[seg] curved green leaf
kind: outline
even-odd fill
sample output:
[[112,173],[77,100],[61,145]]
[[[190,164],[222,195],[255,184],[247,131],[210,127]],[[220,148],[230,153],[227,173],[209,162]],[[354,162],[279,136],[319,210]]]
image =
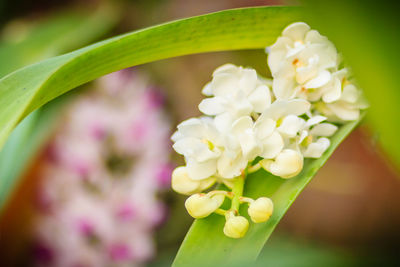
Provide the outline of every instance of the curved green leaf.
[[5,34],[0,43],[0,57],[2,60],[0,63],[0,77],[4,77],[5,75],[22,67],[50,57],[56,56],[62,53],[70,52],[71,50],[79,48],[94,41],[108,31],[114,26],[118,19],[118,12],[108,6],[103,6],[94,12],[86,10],[74,11],[65,11],[54,14],[51,17],[43,18],[39,21],[28,21],[20,20],[18,29],[12,29],[12,34]]
[[241,49],[262,48],[272,43],[286,25],[300,18],[299,9],[294,7],[260,7],[258,8],[251,8],[228,10],[210,14],[176,21],[115,37],[92,45],[76,51],[35,64],[15,72],[0,80],[0,146],[3,145],[10,132],[25,116],[45,103],[66,92],[82,84],[108,73],[128,67],[167,58],[195,53]]
[[[13,40],[4,40],[0,45],[0,77],[33,61],[42,59],[53,56],[85,44],[92,40],[101,36],[116,23],[116,12],[110,14],[111,10],[102,8],[88,16],[88,11],[58,13],[57,15],[43,20],[35,24],[29,26],[29,32],[24,34],[24,38],[17,41]],[[26,170],[27,165],[31,163],[31,159],[39,149],[52,129],[51,124],[55,122],[55,118],[58,113],[61,106],[60,103],[51,103],[51,105],[32,113],[26,118],[13,131],[2,149],[0,149],[0,213],[17,185],[22,173]],[[103,17],[109,15],[106,19]]]
[[[338,131],[331,139],[332,144],[322,157],[314,160],[310,159],[305,160],[305,164],[301,173],[296,177],[286,180],[272,175],[262,170],[250,175],[246,180],[244,191],[244,195],[249,197],[256,198],[263,196],[268,196],[274,201],[274,212],[271,218],[265,223],[255,224],[251,224],[247,234],[243,238],[238,240],[229,238],[224,235],[222,230],[225,223],[225,217],[215,214],[213,214],[206,218],[196,220],[191,227],[176,257],[173,265],[174,267],[193,266],[243,266],[254,261],[257,257],[264,245],[278,223],[296,198],[316,173],[324,164],[336,148],[353,129],[355,128],[359,121],[355,121],[342,126]],[[248,217],[245,208],[240,212]]]

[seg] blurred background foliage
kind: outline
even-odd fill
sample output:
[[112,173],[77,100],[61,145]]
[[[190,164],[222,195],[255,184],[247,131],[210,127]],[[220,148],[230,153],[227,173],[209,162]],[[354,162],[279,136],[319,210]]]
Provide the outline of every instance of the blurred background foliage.
[[[292,206],[265,247],[257,264],[263,266],[392,266],[398,264],[400,211],[398,203],[400,188],[399,174],[396,170],[400,165],[400,144],[396,138],[400,122],[397,108],[400,98],[398,87],[398,67],[399,19],[396,6],[389,1],[324,1],[304,0],[309,17],[309,23],[334,42],[352,67],[371,104],[367,122],[349,136]],[[262,5],[282,4],[282,1],[210,0],[168,0],[110,1],[92,0],[82,1],[15,0],[0,2],[2,32],[0,44],[0,77],[20,67],[45,58],[69,51],[109,36],[171,20],[231,8]],[[26,245],[30,231],[31,204],[35,185],[35,171],[41,163],[41,148],[57,126],[57,117],[67,100],[79,94],[79,90],[72,95],[57,101],[32,114],[16,128],[0,155],[0,259],[8,266],[29,265],[29,257],[21,261],[20,255],[28,256]],[[149,73],[154,83],[162,87],[167,97],[168,110],[175,122],[198,115],[197,105],[202,97],[200,88],[210,79],[210,75],[217,66],[229,62],[240,65],[255,67],[260,74],[268,76],[264,50],[211,53],[175,58],[144,65],[137,68]],[[156,233],[158,255],[149,266],[169,266],[191,222],[183,207],[184,197],[169,192],[163,199],[169,208],[168,220]]]

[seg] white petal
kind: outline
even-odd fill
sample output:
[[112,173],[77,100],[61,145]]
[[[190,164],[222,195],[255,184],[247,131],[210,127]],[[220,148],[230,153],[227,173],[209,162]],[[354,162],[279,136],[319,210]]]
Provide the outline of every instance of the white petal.
[[215,76],[222,73],[229,74],[237,74],[240,70],[241,68],[233,64],[229,63],[227,64],[225,64],[219,67],[213,72],[213,76]]
[[190,160],[187,160],[187,171],[190,178],[194,180],[200,180],[208,178],[214,175],[216,172],[217,161],[214,159],[204,162],[200,163],[192,159],[188,159]]
[[311,117],[308,121],[307,119],[306,126],[309,127],[310,127],[317,124],[321,123],[321,122],[326,120],[327,118],[323,116],[318,115]]
[[224,133],[226,133],[230,131],[232,126],[233,120],[232,115],[227,112],[224,112],[224,113],[217,115],[214,120],[214,123],[219,132]]
[[219,159],[217,164],[218,174],[226,179],[228,179],[236,177],[240,175],[242,170],[244,170],[247,165],[248,161],[243,156],[239,154],[238,156],[233,159],[223,154]]
[[349,84],[345,86],[344,86],[342,95],[341,99],[347,102],[351,103],[355,103],[358,99],[360,95],[360,93],[356,86],[352,85],[354,84]]
[[242,152],[244,157],[248,160],[253,160],[261,151],[261,146],[257,142],[253,128],[253,121],[249,116],[245,116],[240,118],[233,123],[232,127],[232,131],[237,137],[241,146]]
[[297,86],[295,79],[296,72],[292,65],[285,64],[284,63],[282,67],[279,71],[274,77],[272,84],[273,93],[277,99],[290,99],[295,97],[295,89]]
[[204,124],[201,119],[195,118],[191,118],[182,122],[177,126],[178,132],[179,132],[184,136],[188,137],[192,137],[203,138],[204,136]]
[[296,74],[295,78],[298,84],[304,84],[308,81],[318,76],[319,71],[319,67],[317,63],[318,57],[314,55],[312,58],[300,59],[300,62],[303,62],[304,66],[296,68]]
[[305,138],[309,135],[308,131],[304,130],[302,130],[298,139],[297,144],[298,144],[302,143]]
[[281,64],[285,58],[287,53],[287,47],[291,47],[293,45],[293,41],[289,38],[285,37],[279,37],[275,43],[271,46],[270,51],[268,54],[268,65],[273,75],[277,72],[279,71]]
[[266,159],[271,159],[275,157],[280,153],[283,148],[284,144],[283,140],[281,136],[278,132],[274,131],[269,137],[262,140],[262,152],[260,156]]
[[213,97],[211,98],[206,98],[201,101],[198,107],[200,111],[207,115],[216,115],[221,113],[225,111],[224,103],[225,103],[224,99],[221,97]]
[[284,118],[281,124],[277,129],[284,137],[288,137],[290,138],[296,136],[299,131],[304,127],[305,123],[304,119],[298,117],[294,115],[289,115],[285,117]]
[[240,136],[239,140],[241,147],[243,155],[243,157],[250,161],[254,160],[261,152],[262,150],[261,146],[259,145],[255,137],[255,133],[247,133]]
[[324,102],[329,103],[336,101],[341,97],[342,93],[342,85],[340,80],[336,78],[334,78],[333,81],[324,88],[325,90],[323,95],[322,98]]
[[338,101],[340,102],[330,103],[332,104],[327,104],[327,107],[339,118],[345,121],[356,120],[358,119],[360,115],[360,111],[350,104],[348,104],[342,101]]
[[310,30],[306,35],[305,37],[305,41],[309,43],[320,43],[324,44],[329,41],[326,37],[321,35],[318,31],[314,30]]
[[311,105],[308,101],[300,99],[293,99],[291,100],[277,100],[268,108],[263,112],[260,118],[262,117],[271,118],[275,120],[277,120],[284,117],[288,115],[293,115],[297,116],[301,115],[305,113],[310,109]]
[[173,135],[172,134],[171,139],[174,143],[175,142],[184,137],[184,135],[178,131],[175,131]]
[[282,33],[283,36],[288,37],[295,41],[303,41],[305,38],[306,34],[310,29],[310,28],[306,23],[302,22],[297,22],[291,24],[284,29]]
[[209,83],[208,83],[204,86],[202,90],[202,94],[208,96],[212,96],[213,94],[211,83],[210,81]]
[[249,115],[253,110],[253,108],[251,104],[246,97],[245,93],[242,91],[238,91],[234,98],[235,99],[230,100],[230,107],[229,112],[236,118],[240,117],[241,116]]
[[322,137],[323,138],[319,138],[316,142],[310,144],[303,153],[304,157],[311,158],[318,158],[322,156],[322,155],[330,145],[330,143],[329,139]]
[[238,88],[238,80],[236,76],[231,74],[223,73],[216,75],[211,82],[212,90],[214,95],[217,96],[221,96],[223,97],[229,94],[230,94]]
[[338,127],[332,124],[328,123],[320,123],[322,124],[315,125],[310,131],[310,135],[317,136],[324,136],[328,137],[333,135],[336,131],[338,128]]
[[298,174],[302,170],[303,166],[303,159],[302,155],[298,152],[294,150],[290,149],[285,149],[273,160],[263,160],[259,163],[268,171],[277,176],[284,178],[290,178]]
[[258,80],[256,71],[254,69],[246,68],[244,69],[243,69],[240,76],[241,76],[239,80],[239,84],[236,85],[243,91],[244,91],[246,96],[250,94],[253,91],[256,86]]
[[184,155],[186,157],[194,158],[196,161],[203,162],[212,159],[216,158],[221,154],[217,151],[211,151],[206,143],[198,139],[190,137],[188,137],[177,141],[173,146],[173,147],[177,153]]
[[261,140],[271,135],[275,129],[276,123],[276,121],[270,118],[263,117],[259,117],[255,123],[254,126],[257,138]]
[[239,135],[249,130],[251,131],[253,127],[253,122],[250,116],[244,116],[234,121],[234,122],[232,125],[232,131],[235,135]]
[[303,86],[308,89],[313,88],[318,88],[323,86],[327,84],[331,79],[331,74],[329,71],[324,70],[320,72],[319,72],[317,76],[308,82]]
[[262,85],[257,87],[255,91],[251,93],[248,97],[248,101],[250,102],[253,107],[253,111],[260,113],[264,111],[270,104],[271,102],[271,98],[270,91],[269,87],[265,85]]

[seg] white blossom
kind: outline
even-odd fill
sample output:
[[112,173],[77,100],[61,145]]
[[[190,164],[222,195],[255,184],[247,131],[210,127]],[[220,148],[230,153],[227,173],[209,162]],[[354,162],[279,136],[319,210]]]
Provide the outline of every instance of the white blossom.
[[323,115],[327,117],[330,121],[341,122],[356,120],[360,117],[360,110],[368,108],[368,104],[360,88],[357,87],[354,83],[349,80],[349,73],[348,69],[341,69],[333,74],[335,81],[330,86],[329,84],[326,86],[338,87],[334,90],[340,90],[340,96],[333,101],[328,101],[322,98],[323,101],[315,102],[315,108]]
[[214,125],[213,120],[209,118],[191,118],[178,125],[178,129],[171,138],[175,143],[173,147],[177,153],[184,155],[187,163],[187,171],[190,178],[194,180],[198,180],[207,178],[215,174],[217,170],[217,162],[222,152],[220,148],[221,144],[221,137]]
[[337,126],[330,123],[324,122],[327,118],[322,116],[317,115],[312,117],[307,121],[298,138],[297,142],[302,153],[304,157],[309,158],[317,158],[321,157],[324,152],[328,149],[331,143],[327,137],[331,136],[337,131]]
[[264,81],[259,79],[254,69],[239,67],[232,64],[226,64],[216,69],[213,74],[213,79],[203,89],[204,94],[212,97],[204,99],[199,105],[200,111],[207,115],[215,116],[216,124],[217,128],[223,131],[229,130],[234,120],[242,116],[251,115],[253,112],[260,113],[271,104],[271,100],[270,89]]
[[[338,55],[335,47],[326,37],[322,36],[315,30],[311,30],[309,26],[301,21],[290,25],[284,29],[281,37],[271,46],[268,58],[268,62],[273,78],[273,92],[278,99],[290,99],[298,97],[308,99],[308,94],[320,89],[332,80],[332,73],[337,67]],[[328,95],[332,92],[326,92]]]

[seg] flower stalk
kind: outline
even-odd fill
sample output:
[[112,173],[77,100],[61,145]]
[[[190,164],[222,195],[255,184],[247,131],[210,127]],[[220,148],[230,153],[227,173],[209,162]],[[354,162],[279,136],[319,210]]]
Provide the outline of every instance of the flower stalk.
[[240,201],[241,196],[242,198],[244,186],[244,182],[247,172],[243,172],[243,174],[235,179],[234,186],[232,191],[233,195],[231,206],[231,210],[235,212],[235,214],[238,214],[239,213]]

